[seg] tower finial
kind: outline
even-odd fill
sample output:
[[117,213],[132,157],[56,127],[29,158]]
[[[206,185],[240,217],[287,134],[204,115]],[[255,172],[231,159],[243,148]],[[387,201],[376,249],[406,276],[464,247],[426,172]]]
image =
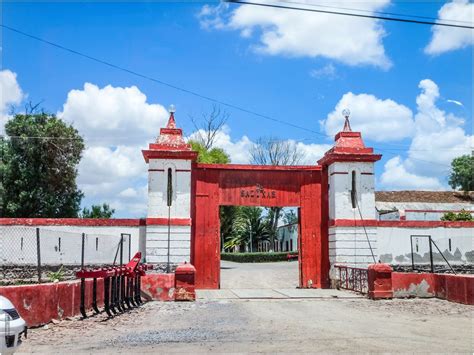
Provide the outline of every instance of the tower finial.
[[170,114],[169,120],[167,126],[167,128],[176,128],[176,122],[175,124],[174,114],[176,111],[175,105],[171,104],[168,110]]
[[343,132],[352,132],[352,130],[350,124],[349,118],[351,113],[349,109],[348,110],[347,108],[342,111],[342,114],[345,119],[344,128],[343,127]]

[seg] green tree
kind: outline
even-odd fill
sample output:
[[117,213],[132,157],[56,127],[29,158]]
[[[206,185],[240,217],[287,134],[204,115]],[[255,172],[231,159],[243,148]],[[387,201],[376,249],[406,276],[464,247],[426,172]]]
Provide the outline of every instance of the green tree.
[[451,172],[449,178],[449,185],[454,189],[459,189],[466,192],[474,190],[474,156],[466,155],[462,156],[454,159],[451,164]]
[[0,150],[2,154],[0,166],[1,190],[1,203],[0,212],[2,216],[9,217],[77,217],[83,193],[78,189],[76,182],[77,168],[84,146],[83,140],[76,129],[55,116],[44,112],[39,113],[33,109],[23,114],[17,114],[5,124],[6,137],[2,138]]
[[287,211],[284,211],[283,219],[285,224],[288,225],[294,224],[298,223],[298,217],[294,210],[292,209],[291,209]]
[[105,218],[107,219],[112,217],[115,212],[115,209],[111,209],[109,205],[105,203],[101,204],[103,205],[92,205],[90,209],[86,207],[83,208],[81,215],[82,218]]
[[224,150],[220,148],[206,148],[203,143],[196,141],[191,140],[190,143],[193,150],[198,152],[198,156],[197,160],[199,163],[218,164],[226,164],[230,163],[230,158],[228,154]]
[[271,226],[268,219],[263,216],[263,208],[259,207],[242,206],[239,209],[233,224],[234,234],[226,240],[225,245],[226,250],[230,249],[236,246],[242,247],[248,245],[252,242],[252,250],[256,252],[259,241],[268,241],[271,236]]

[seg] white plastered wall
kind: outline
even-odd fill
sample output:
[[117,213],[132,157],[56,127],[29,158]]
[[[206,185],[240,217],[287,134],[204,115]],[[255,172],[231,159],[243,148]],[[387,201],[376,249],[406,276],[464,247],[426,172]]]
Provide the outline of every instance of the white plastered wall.
[[168,218],[167,193],[167,184],[168,168],[172,168],[173,198],[171,209],[171,218],[190,218],[191,180],[191,160],[166,160],[150,159],[149,164],[148,195],[148,218]]
[[[434,228],[378,227],[378,256],[382,262],[398,265],[407,265],[411,264],[411,249],[410,236],[431,236],[433,240],[450,263],[455,264],[472,264],[473,260],[468,257],[470,252],[472,256],[474,248],[474,228],[450,228],[440,227]],[[429,264],[429,243],[427,237],[413,237],[413,253],[417,255],[416,264]],[[434,262],[438,264],[444,264],[446,263],[435,255]],[[439,251],[433,246],[433,253],[439,254]]]
[[[143,241],[145,226],[88,226],[48,225],[38,226],[40,233],[40,241],[41,263],[47,265],[81,265],[82,233],[85,233],[85,264],[113,264],[122,233],[128,234],[124,237],[123,261],[128,263],[129,245],[128,233],[130,237],[130,251],[132,257],[138,250],[144,254]],[[0,226],[0,264],[8,265],[37,264],[36,226],[15,225],[13,226]]]
[[[168,218],[167,194],[168,174],[168,169],[172,168],[172,184],[173,188],[172,201],[172,205],[170,209],[170,218],[191,219],[191,160],[182,160],[150,159],[149,164],[149,174],[148,189],[149,193],[148,204],[148,218]],[[168,225],[148,225],[146,231],[146,261],[152,263],[166,263],[168,259]],[[190,250],[191,226],[182,226],[170,225],[169,251],[171,263],[180,263],[185,261],[190,262]]]
[[[147,226],[147,233],[146,261],[152,263],[167,263],[168,245],[168,226]],[[170,262],[175,263],[190,262],[190,242],[191,226],[170,226]]]
[[329,166],[328,172],[329,174],[329,215],[330,219],[354,219],[361,220],[358,208],[352,208],[351,196],[352,180],[352,171],[356,171],[356,182],[357,200],[364,220],[365,219],[375,219],[375,215],[374,172],[374,164],[369,162],[335,162]]
[[[372,220],[376,219],[375,199],[374,162],[335,162],[328,167],[329,180],[329,220],[361,220],[361,214],[363,220]],[[342,265],[365,268],[375,261],[372,252],[377,259],[377,227],[343,227],[335,226],[329,228],[329,256],[331,268],[330,273],[331,280],[338,278],[334,265]],[[351,197],[352,175],[355,170],[357,207],[353,208]]]

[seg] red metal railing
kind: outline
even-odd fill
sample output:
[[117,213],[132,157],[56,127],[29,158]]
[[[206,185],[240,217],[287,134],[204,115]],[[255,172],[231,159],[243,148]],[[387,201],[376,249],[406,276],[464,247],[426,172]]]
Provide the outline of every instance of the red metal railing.
[[368,269],[361,268],[351,267],[339,265],[334,266],[338,269],[339,273],[339,288],[350,290],[364,294],[368,294]]
[[141,252],[137,252],[127,265],[121,266],[110,266],[105,268],[91,269],[82,269],[76,273],[76,277],[81,279],[81,288],[80,311],[83,317],[87,318],[85,301],[86,297],[85,288],[85,279],[93,279],[92,302],[92,308],[96,314],[100,313],[97,303],[97,279],[104,278],[104,311],[111,317],[116,314],[138,306],[143,303],[141,297],[141,277],[145,275],[145,271],[153,268],[152,265],[141,264]]

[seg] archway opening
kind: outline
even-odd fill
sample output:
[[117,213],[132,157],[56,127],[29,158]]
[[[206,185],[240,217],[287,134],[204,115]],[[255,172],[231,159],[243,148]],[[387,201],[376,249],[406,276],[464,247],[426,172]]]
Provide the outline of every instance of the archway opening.
[[276,289],[295,288],[299,286],[300,282],[299,251],[300,230],[299,221],[299,208],[291,207],[228,206],[220,206],[220,289]]

